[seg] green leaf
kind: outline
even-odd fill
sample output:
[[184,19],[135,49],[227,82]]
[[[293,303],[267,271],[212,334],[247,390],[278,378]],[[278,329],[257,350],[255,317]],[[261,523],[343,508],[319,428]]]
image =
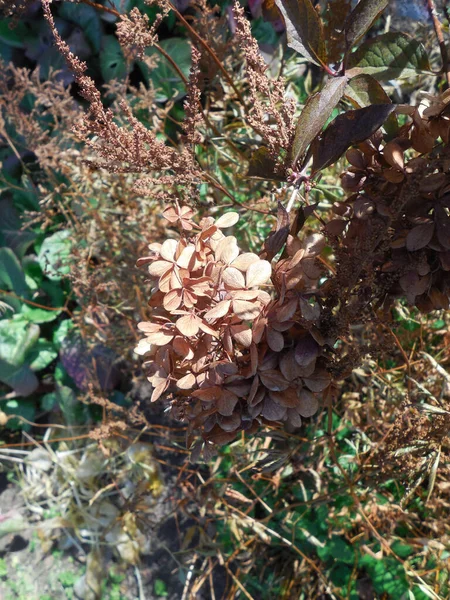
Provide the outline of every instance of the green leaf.
[[79,4],[64,3],[59,6],[58,14],[60,18],[65,19],[78,25],[94,51],[98,52],[100,50],[102,38],[102,26],[98,13],[93,7]]
[[275,46],[278,40],[278,35],[275,30],[271,22],[267,21],[262,17],[252,20],[251,25],[251,29],[253,37],[257,40],[259,44],[270,44]]
[[349,56],[347,74],[351,77],[362,73],[370,75],[381,81],[386,80],[412,77],[424,72],[430,73],[431,69],[426,51],[421,43],[403,33],[390,32],[367,41],[360,46],[356,51]]
[[67,338],[70,334],[70,332],[74,327],[73,321],[70,319],[64,319],[54,331],[53,334],[53,343],[58,350],[61,346],[61,345]]
[[395,110],[395,106],[391,104],[377,104],[360,109],[348,111],[336,117],[333,121],[327,128],[314,148],[313,157],[313,165],[312,170],[314,173],[332,164],[341,157],[350,146],[364,141],[382,126],[390,114]]
[[74,392],[71,388],[61,385],[57,385],[56,391],[56,395],[57,401],[59,405],[64,416],[66,422],[70,425],[76,423],[77,419],[79,415],[79,409],[81,405],[78,401]]
[[323,37],[323,26],[320,18],[311,1],[312,0],[275,0],[276,4],[283,16],[286,24],[286,28],[288,45],[300,54],[319,66],[326,62],[326,52]]
[[43,243],[38,254],[38,261],[41,268],[48,278],[54,281],[60,280],[64,274],[69,273],[69,260],[72,244],[70,237],[72,233],[68,230],[62,230],[46,238]]
[[[155,48],[150,47],[146,51],[146,55],[150,57],[157,57],[158,63],[156,67],[150,70],[144,62],[139,61],[139,65],[145,78],[152,83],[156,91],[156,102],[164,102],[170,99],[177,100],[185,96],[186,92],[185,85],[179,75],[165,58],[159,54]],[[186,78],[188,78],[191,65],[191,46],[188,40],[180,38],[171,38],[160,41],[160,45],[167,54],[172,58]]]
[[349,15],[344,28],[347,47],[350,51],[351,50],[355,42],[359,39],[366,33],[373,23],[380,15],[389,4],[389,0],[361,0],[359,2]]
[[33,323],[41,324],[54,321],[61,313],[61,311],[55,310],[47,310],[29,305],[24,303],[20,311],[24,318]]
[[13,291],[19,296],[26,296],[28,289],[25,279],[24,273],[20,263],[13,251],[9,248],[2,247],[4,248],[0,248],[0,287],[9,291]]
[[165,582],[164,581],[160,579],[156,579],[154,583],[154,589],[155,595],[162,597],[164,597],[168,595],[167,587]]
[[375,78],[370,75],[364,73],[354,77],[349,81],[344,94],[356,108],[361,108],[375,104],[388,104],[392,102],[379,82]]
[[39,338],[40,333],[40,329],[38,325],[31,324],[20,315],[15,315],[12,319],[0,320],[0,358],[12,365],[19,367],[25,362],[25,357],[27,353],[36,343]]
[[20,20],[15,27],[10,28],[11,20],[12,19],[2,18],[0,20],[0,40],[6,44],[11,47],[19,48],[23,48],[24,43],[29,35],[29,30]]
[[322,90],[309,98],[299,118],[296,129],[291,155],[292,161],[293,166],[304,153],[309,145],[320,132],[322,128],[332,113],[333,110],[342,97],[347,81],[347,77],[333,77],[328,80]]
[[37,377],[28,365],[16,366],[0,358],[0,381],[9,386],[20,396],[28,396],[36,390],[39,384]]
[[127,71],[125,59],[120,45],[115,36],[111,35],[103,36],[102,47],[100,54],[100,67],[103,78],[107,83],[113,79],[121,79],[125,77]]
[[36,234],[30,231],[21,231],[22,224],[18,213],[11,198],[5,196],[0,199],[0,212],[1,216],[0,225],[0,234],[3,240],[4,245],[12,249],[20,260],[24,255],[31,243],[35,240]]
[[45,411],[49,411],[53,409],[57,403],[57,395],[54,391],[50,393],[46,394],[41,397],[40,402],[41,409]]
[[52,343],[44,339],[39,339],[27,355],[26,360],[32,370],[37,371],[41,370],[48,366],[57,356],[57,352]]

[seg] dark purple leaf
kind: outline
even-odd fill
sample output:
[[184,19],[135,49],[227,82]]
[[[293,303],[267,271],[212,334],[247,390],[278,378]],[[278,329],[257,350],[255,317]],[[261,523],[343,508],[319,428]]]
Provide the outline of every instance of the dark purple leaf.
[[391,113],[395,110],[395,106],[391,104],[379,104],[360,109],[349,111],[336,117],[323,134],[319,141],[315,146],[313,154],[313,172],[316,172],[332,164],[343,155],[350,145],[359,143],[365,140],[381,127]]
[[417,226],[408,233],[406,240],[406,246],[409,251],[415,251],[426,247],[431,240],[433,236],[434,230],[434,223],[426,223]]
[[323,37],[323,26],[320,18],[313,6],[311,0],[274,0],[285,20],[286,26],[288,45],[302,55],[312,62],[320,66],[326,61],[326,52]]
[[296,129],[291,155],[292,165],[295,165],[299,159],[304,153],[309,145],[319,133],[343,95],[345,87],[348,81],[346,77],[335,77],[328,80],[322,90],[309,98],[299,118]]
[[264,243],[264,249],[266,253],[266,259],[270,261],[281,249],[284,245],[289,234],[290,224],[289,215],[283,205],[278,201],[277,218],[277,222],[275,231],[271,231],[267,239]]
[[388,5],[390,0],[361,0],[349,15],[344,26],[347,48],[351,50],[355,42],[365,34],[374,22]]
[[437,206],[435,209],[435,221],[436,227],[437,237],[439,241],[444,248],[448,250],[450,249],[450,218],[443,207]]
[[319,353],[319,346],[315,340],[309,335],[307,335],[298,342],[295,351],[295,359],[298,365],[302,366],[306,366],[316,359]]
[[112,390],[118,384],[120,379],[120,375],[117,363],[117,357],[111,349],[105,346],[99,345],[95,346],[92,350],[88,349],[86,345],[82,339],[78,337],[67,338],[60,351],[60,356],[62,364],[79,389],[86,391],[89,383],[96,384],[104,391]]

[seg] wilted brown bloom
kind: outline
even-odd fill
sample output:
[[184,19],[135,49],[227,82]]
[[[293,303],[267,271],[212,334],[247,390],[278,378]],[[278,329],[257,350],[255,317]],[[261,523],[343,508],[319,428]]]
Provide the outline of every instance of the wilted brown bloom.
[[147,15],[142,13],[135,7],[130,11],[129,15],[123,13],[120,17],[121,21],[117,25],[117,36],[122,47],[123,47],[125,56],[130,60],[137,58],[143,59],[146,48],[154,45],[158,40],[156,31],[164,16],[163,14],[158,14],[152,26],[149,25],[149,19]]
[[294,426],[301,425],[301,417],[311,416],[318,408],[317,396],[327,388],[331,379],[324,367],[322,340],[314,340],[314,324],[320,316],[320,305],[308,301],[308,293],[316,286],[321,270],[314,266],[315,257],[322,248],[322,237],[317,235],[307,238],[304,244],[291,239],[288,247],[292,255],[274,274],[279,278],[279,294],[270,280],[274,275],[271,264],[252,253],[242,253],[234,236],[225,236],[221,230],[235,224],[239,216],[235,213],[227,213],[218,219],[206,218],[197,225],[191,220],[192,212],[186,207],[169,207],[163,213],[169,221],[180,225],[181,235],[178,240],[168,239],[162,244],[150,244],[150,255],[137,261],[139,265],[147,264],[158,302],[153,304],[153,320],[138,325],[146,335],[135,350],[144,357],[149,379],[154,388],[152,402],[166,392],[171,392],[173,414],[188,421],[190,434],[201,430],[205,442],[222,443],[231,440],[240,430],[253,431],[260,423],[288,421]]

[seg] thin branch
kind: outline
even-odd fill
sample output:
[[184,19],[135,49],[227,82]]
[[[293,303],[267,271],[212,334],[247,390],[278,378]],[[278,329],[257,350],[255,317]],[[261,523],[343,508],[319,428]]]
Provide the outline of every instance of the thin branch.
[[442,26],[438,17],[436,9],[434,0],[427,0],[427,6],[430,17],[433,23],[434,29],[439,43],[442,60],[442,73],[446,75],[447,84],[450,88],[450,67],[448,53],[442,30]]

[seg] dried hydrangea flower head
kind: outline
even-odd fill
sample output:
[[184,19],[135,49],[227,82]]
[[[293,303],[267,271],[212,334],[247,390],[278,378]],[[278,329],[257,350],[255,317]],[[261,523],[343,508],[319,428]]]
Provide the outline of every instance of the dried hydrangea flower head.
[[273,268],[271,263],[250,252],[242,252],[235,237],[221,231],[237,224],[239,215],[231,211],[216,220],[208,217],[195,224],[192,209],[178,206],[164,210],[165,219],[180,228],[180,237],[149,246],[149,256],[139,259],[138,265],[147,264],[152,285],[152,321],[138,324],[146,337],[140,341],[135,351],[146,359],[144,365],[153,388],[151,401],[155,401],[166,393],[170,394],[173,414],[189,423],[189,445],[195,432],[201,432],[204,444],[221,444],[232,440],[239,431],[253,432],[264,422],[288,422],[295,426],[301,425],[301,418],[313,415],[318,407],[318,395],[331,384],[323,356],[323,340],[315,326],[321,314],[314,294],[321,271],[315,259],[325,243],[321,235],[310,236],[303,244],[297,239],[289,238],[286,257]]
[[[342,177],[343,188],[352,194],[346,202],[335,205],[336,218],[327,224],[325,231],[339,240],[338,254],[341,265],[350,264],[352,257],[364,254],[372,255],[375,262],[367,261],[365,271],[361,271],[361,278],[367,281],[372,277],[374,289],[383,290],[388,300],[383,303],[387,308],[395,298],[403,298],[423,312],[449,308],[450,290],[450,146],[450,90],[438,96],[423,94],[419,107],[405,107],[410,121],[400,129],[397,137],[386,142],[381,132],[347,152],[347,158],[351,166]],[[387,234],[390,239],[383,252],[374,252],[374,241]]]

